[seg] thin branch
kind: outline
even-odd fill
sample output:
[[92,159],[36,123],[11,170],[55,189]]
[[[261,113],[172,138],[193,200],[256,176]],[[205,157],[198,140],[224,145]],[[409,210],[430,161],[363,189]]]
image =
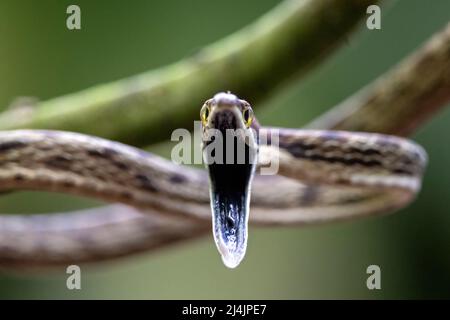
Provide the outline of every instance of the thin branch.
[[426,44],[387,73],[365,88],[311,123],[308,128],[332,129],[345,130],[377,132],[407,136],[412,133],[441,108],[445,106],[450,100],[450,22],[442,31],[434,35]]
[[275,88],[295,74],[304,74],[308,69],[331,53],[366,14],[367,6],[377,1],[371,0],[311,0],[301,1],[296,0],[284,2],[252,24],[232,35],[205,48],[193,56],[158,70],[151,71],[126,79],[93,87],[80,92],[40,102],[31,108],[15,108],[0,115],[0,130],[6,130],[22,128],[39,128],[74,131],[95,135],[136,145],[147,145],[167,138],[173,129],[188,126],[192,120],[197,118],[199,108],[205,99],[219,91],[230,90],[255,102],[263,100]]

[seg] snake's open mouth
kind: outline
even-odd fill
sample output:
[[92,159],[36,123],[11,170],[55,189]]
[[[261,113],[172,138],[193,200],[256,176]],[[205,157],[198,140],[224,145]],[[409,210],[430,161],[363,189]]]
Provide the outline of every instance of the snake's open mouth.
[[[257,152],[257,148],[246,140],[244,135],[236,133],[235,119],[231,111],[221,111],[215,119],[215,126],[220,135],[215,137],[217,143],[217,138],[224,139],[216,146],[216,150],[209,155],[215,157],[214,161],[208,160],[208,167],[211,189],[211,204],[213,215],[213,230],[215,241],[224,263],[227,267],[234,268],[240,263],[245,254],[247,243],[247,231],[250,195],[250,186],[254,171]],[[222,155],[217,158],[218,152]],[[212,143],[207,143],[208,147]]]
[[252,170],[252,166],[247,164],[211,164],[209,168],[211,183],[212,187],[211,192],[212,201],[214,234],[217,246],[222,255],[223,261],[228,267],[233,268],[237,266],[245,255],[247,240],[248,208],[249,197],[248,193],[251,174]]

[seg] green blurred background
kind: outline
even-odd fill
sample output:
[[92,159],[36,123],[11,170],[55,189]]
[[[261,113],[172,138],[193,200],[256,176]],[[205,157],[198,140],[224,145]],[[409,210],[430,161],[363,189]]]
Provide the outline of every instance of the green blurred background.
[[[144,254],[97,265],[82,265],[82,291],[66,290],[65,268],[52,272],[24,274],[2,271],[0,275],[0,298],[73,298],[216,299],[380,298],[450,298],[450,172],[447,168],[450,158],[450,109],[445,109],[413,137],[429,152],[430,162],[419,199],[406,209],[389,216],[304,228],[251,229],[247,257],[239,268],[231,271],[223,266],[210,235],[201,239],[169,248],[153,254]],[[122,78],[175,61],[194,52],[203,46],[239,29],[276,5],[276,0],[230,1],[129,1],[24,1],[2,0],[0,6],[0,106],[5,107],[18,96],[30,96],[45,99],[79,90],[100,83]],[[257,110],[259,120],[265,124],[299,127],[359,89],[400,61],[450,20],[450,0],[387,0],[382,5],[382,30],[368,31],[363,24],[333,56],[303,79],[294,82],[277,92]],[[0,212],[44,212],[94,205],[94,201],[53,194],[24,192],[0,198]],[[66,9],[69,4],[79,4],[82,12],[82,31],[68,31],[65,25]],[[369,291],[366,287],[366,267],[371,264],[380,265],[382,272],[382,290]],[[152,148],[158,152],[168,154],[165,145]]]

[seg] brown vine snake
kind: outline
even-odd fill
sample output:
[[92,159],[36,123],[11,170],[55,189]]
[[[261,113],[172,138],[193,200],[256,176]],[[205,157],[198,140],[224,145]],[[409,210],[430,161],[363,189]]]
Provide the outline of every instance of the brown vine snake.
[[[215,240],[225,264],[230,267],[236,267],[244,256],[247,240],[247,218],[252,224],[267,225],[304,224],[346,219],[359,216],[394,211],[410,203],[420,189],[422,176],[427,160],[425,151],[417,144],[404,138],[372,133],[286,129],[259,126],[248,103],[229,93],[220,93],[207,101],[201,110],[202,121],[205,129],[239,129],[251,131],[249,145],[255,152],[253,159],[266,162],[276,156],[279,164],[277,175],[254,175],[257,163],[246,162],[240,165],[207,165],[208,171],[177,165],[166,159],[120,143],[82,134],[58,131],[28,130],[5,131],[0,133],[0,189],[4,191],[25,190],[41,190],[86,196],[117,204],[69,213],[22,215],[0,214],[0,265],[6,267],[16,266],[23,267],[61,265],[75,262],[96,261],[123,256],[203,234],[210,229],[212,211]],[[263,135],[270,137],[276,134],[279,138],[278,145],[258,143],[258,136]],[[209,143],[204,134],[203,155]]]

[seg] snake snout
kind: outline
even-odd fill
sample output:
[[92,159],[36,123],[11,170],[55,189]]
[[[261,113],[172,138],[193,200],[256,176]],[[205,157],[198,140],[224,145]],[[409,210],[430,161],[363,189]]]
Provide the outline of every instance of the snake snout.
[[213,99],[213,102],[219,106],[235,106],[239,104],[239,98],[235,95],[234,94],[221,92],[221,93],[216,94]]

